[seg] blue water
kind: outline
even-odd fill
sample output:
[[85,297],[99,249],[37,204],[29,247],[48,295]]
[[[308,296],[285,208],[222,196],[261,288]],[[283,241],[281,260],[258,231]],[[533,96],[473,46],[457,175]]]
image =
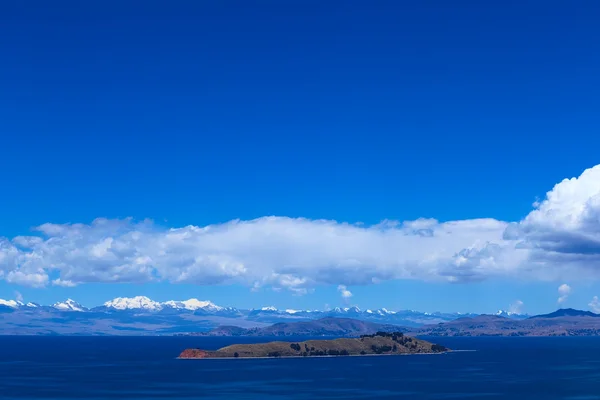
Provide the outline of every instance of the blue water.
[[435,341],[455,349],[477,350],[440,355],[352,357],[249,360],[178,360],[174,357],[185,347],[218,348],[233,341],[224,338],[155,337],[0,337],[0,399],[271,399],[566,399],[577,400],[600,399],[600,338],[448,338]]

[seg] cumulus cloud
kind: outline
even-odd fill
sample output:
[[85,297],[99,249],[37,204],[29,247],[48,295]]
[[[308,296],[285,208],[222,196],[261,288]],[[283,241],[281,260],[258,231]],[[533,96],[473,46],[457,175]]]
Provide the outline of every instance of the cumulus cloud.
[[600,301],[598,298],[598,296],[594,296],[592,300],[588,305],[589,306],[591,311],[595,313],[600,313]]
[[516,314],[522,314],[523,307],[524,305],[523,301],[519,300],[515,300],[509,307],[509,312]]
[[558,287],[558,294],[559,296],[557,301],[560,305],[566,301],[572,290],[570,286],[566,284],[563,284]]
[[520,222],[509,226],[505,234],[505,239],[511,239],[520,240],[520,246],[531,250],[530,261],[544,264],[553,263],[561,263],[566,268],[584,269],[579,272],[598,277],[598,272],[596,266],[600,260],[600,164],[584,171],[579,177],[564,180],[554,186],[543,201],[534,203],[535,209]]
[[409,279],[463,283],[497,278],[559,281],[565,279],[598,279],[600,256],[600,165],[583,172],[580,177],[561,181],[519,222],[506,222],[488,218],[441,222],[434,219],[420,219],[413,221],[384,221],[375,225],[354,224],[329,220],[312,220],[303,218],[265,217],[246,221],[236,220],[221,224],[170,228],[157,225],[148,220],[140,221],[99,218],[88,224],[60,224],[46,223],[36,228],[34,235],[0,239],[0,278],[12,283],[37,287],[52,285],[69,286],[94,282],[124,282],[139,283],[159,281],[205,285],[237,283],[259,290],[264,287],[304,294],[319,285],[363,285],[398,279]]
[[344,301],[348,301],[353,295],[351,291],[347,289],[348,288],[344,285],[338,285],[338,287],[337,289],[341,296]]

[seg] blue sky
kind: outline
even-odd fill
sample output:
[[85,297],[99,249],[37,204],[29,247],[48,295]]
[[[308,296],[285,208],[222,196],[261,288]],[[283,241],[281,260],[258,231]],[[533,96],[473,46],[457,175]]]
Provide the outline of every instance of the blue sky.
[[[3,4],[0,11],[0,44],[0,166],[3,170],[0,197],[0,298],[13,298],[17,290],[27,301],[52,302],[70,297],[90,306],[117,296],[147,295],[158,300],[198,296],[223,305],[321,308],[349,303],[365,307],[411,308],[425,310],[489,312],[521,300],[527,313],[556,309],[558,286],[566,282],[573,289],[565,305],[584,308],[600,290],[595,269],[600,230],[598,197],[600,182],[596,170],[559,189],[535,214],[534,201],[543,201],[556,184],[598,164],[600,57],[596,2],[585,2],[576,8],[562,2],[520,1],[493,5],[476,1],[384,2],[189,2],[166,5],[162,2],[135,2]],[[435,242],[414,239],[412,220],[436,218],[425,225]],[[176,243],[168,229],[187,227],[185,238]],[[354,296],[343,300],[337,287],[345,284]],[[109,230],[92,223],[98,218],[108,219]],[[143,237],[132,246],[131,234],[140,230]],[[503,234],[512,221],[519,233]],[[41,238],[24,246],[22,236]],[[214,236],[199,231],[210,224]],[[384,219],[401,223],[377,226]],[[172,258],[154,252],[163,247]],[[472,221],[458,227],[452,221]]]

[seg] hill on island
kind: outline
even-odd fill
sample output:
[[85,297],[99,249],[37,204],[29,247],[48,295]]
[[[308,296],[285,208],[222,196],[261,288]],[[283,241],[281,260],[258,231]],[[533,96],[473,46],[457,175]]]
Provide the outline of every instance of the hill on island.
[[422,340],[406,336],[399,332],[378,332],[371,335],[363,335],[358,338],[344,338],[329,340],[312,340],[294,343],[286,342],[275,342],[255,344],[238,344],[225,347],[215,351],[209,351],[198,349],[185,349],[178,358],[185,359],[236,358],[285,357],[343,356],[354,355],[364,355],[385,354],[392,355],[437,353],[449,351],[445,347]]
[[207,332],[197,333],[190,334],[196,336],[300,336],[333,336],[337,337],[352,336],[354,337],[367,334],[371,334],[379,331],[383,332],[402,331],[407,329],[398,327],[398,326],[374,323],[347,318],[335,318],[330,317],[312,321],[277,323],[266,327],[245,329],[233,326],[222,326]]

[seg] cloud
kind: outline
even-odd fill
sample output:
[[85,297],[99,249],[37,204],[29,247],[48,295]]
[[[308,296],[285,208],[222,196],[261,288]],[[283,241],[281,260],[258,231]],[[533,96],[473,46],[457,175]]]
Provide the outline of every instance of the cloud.
[[59,278],[52,280],[52,284],[53,286],[68,287],[75,287],[76,285],[77,284],[69,280],[63,280]]
[[523,301],[519,300],[515,300],[509,307],[509,312],[516,314],[522,314],[522,310],[524,305]]
[[517,224],[511,224],[506,230],[505,239],[521,240],[520,246],[531,250],[530,261],[541,263],[561,263],[565,268],[576,268],[580,274],[584,274],[598,278],[598,272],[596,266],[600,260],[600,164],[592,168],[586,170],[577,178],[565,179],[548,192],[544,201],[534,203],[535,209]]
[[592,300],[588,305],[589,306],[591,311],[595,313],[600,313],[600,301],[598,298],[598,296],[594,296]]
[[44,272],[26,272],[22,270],[15,270],[8,272],[5,276],[5,280],[10,283],[37,288],[45,287],[48,282],[48,275]]
[[488,218],[440,222],[434,219],[419,219],[412,221],[384,221],[376,225],[272,216],[204,226],[164,227],[145,220],[99,218],[88,224],[60,224],[46,223],[36,228],[34,235],[0,239],[0,278],[12,283],[37,287],[52,285],[72,286],[92,282],[117,283],[142,283],[160,281],[204,285],[240,283],[258,291],[265,286],[275,290],[287,290],[299,295],[310,292],[317,285],[364,285],[399,279],[461,283],[496,279],[541,280],[559,282],[563,280],[598,280],[600,276],[600,225],[600,165],[582,172],[581,176],[559,182],[521,221],[509,222]]
[[341,296],[345,301],[348,301],[353,295],[351,291],[349,291],[345,285],[338,285],[337,289]]
[[559,297],[557,301],[560,305],[566,301],[572,290],[570,286],[566,284],[563,284],[559,286],[558,291]]
[[18,291],[16,291],[14,292],[15,298],[15,300],[19,302],[23,302],[23,298],[22,294]]
[[17,242],[4,239],[6,262],[0,265],[9,273],[22,275],[21,283],[26,285],[25,276],[31,276],[31,283],[42,286],[50,282],[48,276],[53,275],[52,283],[125,282],[141,283],[159,281],[205,285],[239,283],[258,289],[265,286],[288,290],[302,295],[318,284],[368,284],[394,279],[414,279],[456,282],[484,279],[492,274],[503,275],[503,267],[495,261],[504,258],[500,246],[492,243],[501,239],[506,224],[492,219],[440,222],[433,220],[410,221],[391,226],[364,226],[325,220],[279,217],[264,217],[248,221],[231,221],[227,223],[200,227],[164,228],[147,221],[97,219],[90,224],[45,224],[36,228],[43,240],[30,240],[20,236]]

